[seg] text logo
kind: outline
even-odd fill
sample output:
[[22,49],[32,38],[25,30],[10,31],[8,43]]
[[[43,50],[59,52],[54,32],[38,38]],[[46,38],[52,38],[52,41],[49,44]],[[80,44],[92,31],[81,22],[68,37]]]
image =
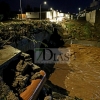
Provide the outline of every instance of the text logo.
[[52,48],[35,48],[34,51],[34,62],[37,63],[42,63],[42,64],[46,63],[50,64],[48,63],[68,63],[70,59],[70,55],[69,57],[70,53],[69,49],[65,48],[64,49]]

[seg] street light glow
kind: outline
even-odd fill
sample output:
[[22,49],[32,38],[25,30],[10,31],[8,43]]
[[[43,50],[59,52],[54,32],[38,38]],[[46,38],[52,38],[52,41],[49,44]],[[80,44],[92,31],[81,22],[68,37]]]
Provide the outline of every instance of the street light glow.
[[78,8],[79,12],[81,9],[82,8]]
[[53,10],[52,6],[50,9],[51,10]]
[[44,3],[45,4],[47,4],[46,0]]

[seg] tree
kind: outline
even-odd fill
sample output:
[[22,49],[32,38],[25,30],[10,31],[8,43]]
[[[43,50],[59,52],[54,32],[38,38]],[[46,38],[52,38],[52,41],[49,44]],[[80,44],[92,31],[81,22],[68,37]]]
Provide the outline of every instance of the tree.
[[9,18],[10,12],[10,8],[9,4],[3,1],[1,2],[0,3],[0,14],[4,15],[3,16],[3,20],[7,20]]

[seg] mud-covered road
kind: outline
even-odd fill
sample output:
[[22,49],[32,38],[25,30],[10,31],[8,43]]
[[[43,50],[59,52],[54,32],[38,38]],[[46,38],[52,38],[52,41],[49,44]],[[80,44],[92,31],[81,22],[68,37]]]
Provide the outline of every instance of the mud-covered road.
[[55,64],[54,69],[55,67],[54,73],[52,73],[49,79],[54,84],[63,88],[65,88],[68,92],[69,90],[69,96],[74,97],[76,97],[75,96],[84,100],[100,100],[100,48],[95,47],[85,46],[74,44],[73,44],[69,47],[67,47],[65,44],[65,48],[68,48],[70,50],[70,62],[67,64]]

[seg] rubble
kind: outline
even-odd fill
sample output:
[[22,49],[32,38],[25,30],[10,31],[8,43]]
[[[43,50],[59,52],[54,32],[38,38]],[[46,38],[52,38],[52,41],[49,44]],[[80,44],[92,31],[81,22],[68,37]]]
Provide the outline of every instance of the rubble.
[[35,80],[39,78],[40,80],[42,78],[41,74],[38,72],[36,72],[31,78],[31,80]]
[[40,67],[34,64],[33,63],[33,67],[32,68],[34,72],[39,72],[40,71]]
[[[7,85],[4,83],[2,77],[0,77],[0,100],[4,100],[4,98],[8,100],[19,100],[20,97],[19,94],[26,90],[26,87],[31,84],[31,80],[34,80],[38,78],[42,78],[39,72],[41,70],[40,67],[32,63],[33,62],[29,60],[28,62],[26,59],[32,59],[29,54],[23,53],[22,53],[19,58],[20,58],[20,59],[15,67],[10,68],[9,71],[11,70],[11,73],[8,74],[11,74],[13,70],[13,72],[14,75],[11,80],[13,81],[9,81],[12,83],[7,83]],[[5,77],[8,78],[10,77]]]
[[[0,35],[1,37],[0,41],[3,41],[2,45],[3,44],[5,44],[6,40],[8,40],[12,43],[16,43],[17,45],[17,42],[21,40],[23,36],[27,37],[31,39],[33,39],[36,37],[33,35],[40,33],[42,34],[44,32],[51,34],[53,34],[54,29],[57,28],[61,29],[58,34],[59,34],[64,31],[63,30],[60,25],[55,25],[57,24],[46,21],[42,21],[41,26],[40,23],[38,21],[34,21],[28,22],[25,21],[21,22],[12,22],[8,24],[8,23],[2,25],[0,31]],[[29,54],[23,53],[22,53],[20,57],[20,59],[18,63],[16,64],[18,65],[13,66],[13,68],[8,70],[12,70],[14,74],[14,78],[10,79],[12,80],[10,84],[6,84],[8,85],[6,86],[10,88],[6,90],[9,91],[7,90],[11,89],[7,96],[6,97],[4,93],[3,95],[8,99],[6,100],[16,100],[20,98],[19,94],[23,92],[23,90],[24,92],[26,88],[29,84],[30,86],[31,81],[37,79],[37,78],[41,79],[42,77],[39,72],[41,69],[40,67],[32,63],[32,59]],[[51,64],[49,68],[46,67],[49,72],[50,72],[52,71],[48,69],[51,68]],[[5,77],[8,78],[10,77]],[[8,41],[7,42],[8,44]],[[52,44],[51,45],[52,47]]]
[[22,53],[21,56],[22,57],[25,59],[30,58],[30,55],[25,53]]
[[19,100],[18,97],[16,97],[12,90],[10,90],[9,86],[5,84],[1,76],[0,77],[0,100]]
[[[10,38],[11,37],[13,38],[9,41],[14,42],[15,40],[19,41],[17,40],[20,40],[21,36],[24,36],[31,37],[32,34],[37,34],[41,32],[47,32],[51,34],[52,34],[52,29],[53,29],[52,25],[49,24],[52,22],[46,21],[42,21],[40,26],[40,22],[38,21],[30,21],[32,22],[28,21],[24,21],[22,22],[16,22],[4,23],[0,23],[0,37],[1,39],[0,40],[3,40],[4,41]],[[16,39],[14,39],[15,37]]]

